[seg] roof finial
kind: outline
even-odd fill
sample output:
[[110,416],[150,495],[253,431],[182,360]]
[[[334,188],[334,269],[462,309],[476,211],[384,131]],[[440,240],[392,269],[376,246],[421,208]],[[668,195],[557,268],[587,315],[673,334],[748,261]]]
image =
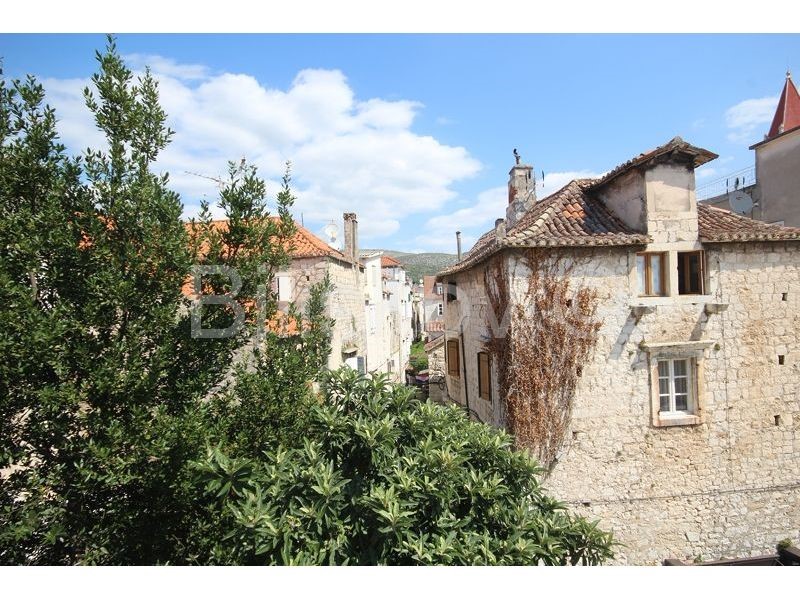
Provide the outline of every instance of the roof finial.
[[791,80],[791,74],[790,70],[787,69],[786,75],[786,79],[789,80]]
[[521,158],[516,148],[515,149],[514,147],[513,152],[515,159],[517,165],[521,164],[520,163]]

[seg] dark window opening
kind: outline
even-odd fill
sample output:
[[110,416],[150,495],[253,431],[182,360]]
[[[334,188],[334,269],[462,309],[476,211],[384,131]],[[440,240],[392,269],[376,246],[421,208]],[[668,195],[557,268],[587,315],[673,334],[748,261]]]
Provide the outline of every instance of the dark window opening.
[[785,363],[785,356],[783,355],[778,355],[778,364],[780,365],[784,365]]
[[678,252],[678,280],[679,294],[684,294],[688,295],[695,294],[699,295],[704,293],[704,256],[702,251],[696,251],[694,252]]
[[489,353],[484,352],[479,352],[477,356],[478,360],[478,377],[479,397],[484,400],[491,401],[491,365]]

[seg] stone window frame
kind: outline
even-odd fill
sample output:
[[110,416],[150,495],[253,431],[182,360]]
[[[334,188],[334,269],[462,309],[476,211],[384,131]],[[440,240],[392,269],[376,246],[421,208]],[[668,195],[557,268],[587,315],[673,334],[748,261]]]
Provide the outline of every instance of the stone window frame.
[[[655,427],[685,426],[698,425],[704,423],[705,403],[705,391],[702,383],[705,379],[704,374],[704,367],[705,349],[711,346],[712,341],[678,341],[672,342],[642,343],[642,347],[647,356],[650,390],[651,424]],[[658,362],[665,359],[685,359],[689,361],[690,372],[689,385],[694,411],[690,413],[672,413],[662,414],[660,410],[660,403]]]

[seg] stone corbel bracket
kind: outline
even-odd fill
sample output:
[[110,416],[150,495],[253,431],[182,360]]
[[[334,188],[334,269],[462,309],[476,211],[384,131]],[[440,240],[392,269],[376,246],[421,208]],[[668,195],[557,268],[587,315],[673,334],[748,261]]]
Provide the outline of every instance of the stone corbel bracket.
[[726,303],[706,303],[704,307],[704,311],[706,315],[720,314],[726,311],[729,305]]

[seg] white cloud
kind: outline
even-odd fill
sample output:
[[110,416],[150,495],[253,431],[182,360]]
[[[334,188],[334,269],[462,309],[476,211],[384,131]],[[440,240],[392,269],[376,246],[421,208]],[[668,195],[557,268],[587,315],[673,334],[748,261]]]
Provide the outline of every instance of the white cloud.
[[[455,196],[452,185],[479,172],[481,165],[465,148],[442,144],[433,137],[417,134],[410,129],[422,104],[411,100],[358,99],[341,70],[308,69],[299,72],[287,90],[269,87],[248,74],[226,73],[212,74],[206,66],[180,64],[171,59],[152,55],[132,55],[125,58],[137,69],[147,63],[159,81],[161,103],[168,115],[168,125],[177,132],[155,167],[169,172],[173,188],[181,193],[187,217],[195,214],[204,195],[211,201],[217,196],[217,185],[210,180],[187,172],[218,178],[227,172],[227,161],[245,157],[256,165],[274,195],[286,160],[293,162],[293,190],[297,197],[294,213],[312,227],[330,219],[340,220],[343,212],[356,212],[359,216],[360,235],[365,241],[388,235],[400,229],[400,220],[412,214],[436,212]],[[89,80],[44,80],[49,101],[56,109],[63,141],[75,152],[103,143],[83,102],[82,91]]]
[[770,123],[774,115],[778,100],[777,96],[745,100],[727,109],[725,116],[725,122],[730,131],[727,136],[729,140],[737,143],[748,142],[756,142],[759,133],[766,133],[766,129],[762,132],[757,131],[761,126]]
[[[417,236],[414,241],[419,245],[451,253],[455,250],[455,231],[462,230],[462,247],[466,252],[481,235],[493,227],[497,218],[505,218],[508,201],[507,186],[498,186],[479,193],[475,204],[459,209],[452,213],[434,216],[427,221],[424,234]],[[597,178],[603,174],[584,170],[551,173],[545,175],[544,180],[537,181],[537,198],[544,199],[574,179]]]

